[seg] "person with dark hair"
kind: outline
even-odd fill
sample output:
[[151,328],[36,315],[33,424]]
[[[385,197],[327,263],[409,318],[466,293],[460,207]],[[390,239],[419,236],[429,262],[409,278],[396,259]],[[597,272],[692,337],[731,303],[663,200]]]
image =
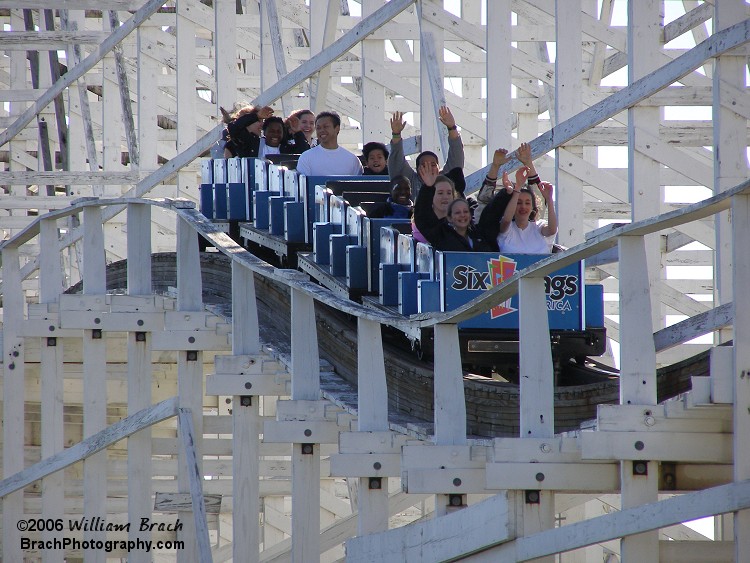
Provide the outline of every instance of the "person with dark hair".
[[391,181],[391,195],[387,201],[368,213],[368,217],[375,218],[390,218],[411,219],[413,212],[413,203],[411,199],[411,185],[408,179],[404,176],[399,176]]
[[245,105],[231,115],[225,110],[220,107],[224,120],[227,124],[224,137],[226,141],[224,148],[224,154],[226,158],[237,156],[242,157],[257,157],[260,146],[260,138],[262,122],[273,115],[274,110],[268,106],[257,108],[251,105]]
[[[439,119],[448,130],[448,137],[449,149],[445,165],[440,172],[451,179],[456,185],[457,189],[462,193],[465,188],[465,180],[463,175],[464,157],[464,148],[456,124],[455,119],[447,106],[441,106],[439,110]],[[392,137],[390,146],[391,150],[388,159],[388,168],[391,179],[402,174],[410,179],[413,192],[418,196],[423,183],[418,172],[410,167],[405,157],[401,135],[406,125],[401,112],[395,112],[390,121],[392,132]],[[417,171],[424,161],[434,161],[435,168],[439,170],[439,159],[433,151],[423,151],[416,159]]]
[[[285,142],[290,145],[301,145],[301,150],[299,147],[295,149],[294,154],[300,154],[313,146],[314,142],[313,137],[313,133],[315,129],[315,115],[310,109],[300,109],[292,112],[285,121]],[[304,140],[298,136],[299,131],[303,134]]]
[[297,164],[297,169],[300,174],[321,176],[326,175],[361,175],[364,169],[358,157],[349,151],[339,146],[337,140],[340,130],[340,118],[337,113],[325,111],[317,115],[315,123],[318,145],[302,153]]
[[285,137],[285,127],[284,122],[280,117],[272,116],[264,120],[262,127],[263,136],[260,140],[258,155],[259,158],[263,158],[267,155],[272,154],[299,154],[309,149],[304,138],[304,135],[300,130],[295,133],[296,142],[290,143]]
[[[533,163],[530,144],[522,143],[516,152],[517,159],[524,165],[516,173],[516,181],[515,186],[509,179],[507,173],[503,175],[503,188],[498,192],[483,211],[479,221],[479,228],[488,240],[496,240],[500,252],[515,253],[546,254],[551,252],[558,226],[557,219],[552,198],[553,186],[540,180]],[[495,187],[499,167],[507,161],[507,150],[498,148],[482,190]],[[548,217],[547,221],[537,220],[539,212],[537,198],[531,189],[523,186],[527,181],[529,185],[536,183],[545,201]]]
[[383,143],[377,142],[368,142],[363,147],[363,155],[365,163],[364,175],[388,175],[388,171],[387,160],[389,155],[389,151]]
[[499,234],[497,241],[500,252],[511,253],[546,254],[552,252],[552,248],[557,231],[557,218],[552,200],[553,186],[547,182],[539,183],[539,189],[547,204],[547,221],[541,220],[537,221],[538,207],[536,195],[528,188],[514,189],[512,185],[508,180],[506,190],[512,190],[511,198],[506,208],[500,223]]
[[280,154],[282,142],[284,137],[284,123],[282,119],[276,116],[272,116],[263,121],[262,127],[263,136],[260,140],[258,154],[258,158],[263,158],[268,154]]
[[417,228],[413,233],[417,241],[421,236],[437,250],[448,251],[491,251],[495,249],[494,243],[486,240],[477,227],[473,224],[471,210],[468,202],[456,191],[453,183],[447,176],[438,174],[436,163],[429,160],[421,163],[419,171],[423,184],[414,207],[414,224]]

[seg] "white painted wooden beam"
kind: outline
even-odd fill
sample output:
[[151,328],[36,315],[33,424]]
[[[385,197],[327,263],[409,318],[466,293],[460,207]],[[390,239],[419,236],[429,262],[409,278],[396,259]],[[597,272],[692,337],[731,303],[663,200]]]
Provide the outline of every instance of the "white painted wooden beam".
[[0,481],[0,497],[4,497],[27,486],[37,480],[52,474],[82,460],[110,446],[115,443],[157,423],[177,415],[177,398],[172,398],[134,413],[112,425],[106,429],[62,451]]
[[197,561],[211,563],[212,559],[211,550],[202,485],[203,476],[198,457],[199,450],[196,449],[196,436],[193,425],[193,414],[189,409],[177,408],[178,425],[181,441],[183,462],[186,466],[189,483],[190,495],[192,502],[193,522],[197,547],[197,553],[187,554]]
[[439,324],[434,327],[435,355],[434,364],[435,368],[434,381],[435,441],[436,445],[466,444],[466,410],[465,401],[457,326],[453,324]]
[[545,282],[543,277],[530,277],[519,280],[519,309],[525,312],[519,316],[520,388],[521,399],[520,410],[520,437],[546,438],[554,436],[554,373],[549,335],[549,327],[545,293]]
[[4,145],[27,125],[41,111],[66,88],[88,71],[139,25],[158,10],[163,5],[163,0],[149,0],[128,20],[99,45],[84,61],[70,69],[32,105],[17,118],[12,125],[0,134],[0,146]]
[[[24,428],[25,378],[25,340],[19,337],[16,330],[23,320],[25,303],[19,264],[19,254],[17,248],[2,248],[2,276],[6,286],[3,292],[3,351],[5,360],[3,364],[3,397],[13,397],[13,400],[3,400],[3,474],[7,476],[17,475],[24,470],[24,434],[18,430]],[[24,495],[22,490],[23,484],[11,490],[3,491],[0,481],[0,494],[3,510],[3,559],[21,561],[23,557],[21,549],[21,533],[18,529],[17,523],[24,517]]]
[[628,508],[582,522],[571,524],[508,542],[504,545],[488,546],[486,551],[473,555],[475,561],[528,561],[536,558],[572,550],[607,541],[717,514],[730,512],[750,507],[750,481],[742,481],[675,497],[635,508]]
[[[561,123],[552,130],[541,135],[531,142],[532,154],[535,158],[556,148],[588,129],[597,125],[652,95],[691,72],[708,58],[718,56],[738,46],[750,41],[750,19],[746,19],[714,34],[709,39],[658,69],[602,101],[586,109],[576,116]],[[467,177],[467,193],[478,188],[489,167],[485,167]],[[502,167],[500,171],[512,171],[521,164],[514,158]]]
[[390,531],[349,539],[346,543],[347,557],[354,561],[367,561],[371,563],[391,563],[395,561],[424,562],[449,560],[471,553],[483,544],[505,542],[513,536],[515,528],[514,506],[510,503],[506,494],[498,494],[484,501],[468,507],[460,511],[442,517],[404,526]]
[[198,242],[198,235],[184,219],[177,217],[177,311],[194,311],[198,312],[203,310],[201,269]]
[[[750,478],[750,453],[747,447],[746,438],[750,429],[750,340],[750,304],[741,295],[750,282],[750,262],[747,251],[750,240],[750,198],[746,194],[733,197],[732,213],[733,259],[732,281],[736,298],[734,302],[734,402],[734,478],[736,483]],[[750,557],[750,510],[742,510],[734,513],[735,560],[740,561]]]
[[129,295],[147,295],[152,293],[151,264],[151,210],[149,205],[143,204],[133,204],[128,206],[128,228],[127,232],[128,250],[128,263],[127,274]]

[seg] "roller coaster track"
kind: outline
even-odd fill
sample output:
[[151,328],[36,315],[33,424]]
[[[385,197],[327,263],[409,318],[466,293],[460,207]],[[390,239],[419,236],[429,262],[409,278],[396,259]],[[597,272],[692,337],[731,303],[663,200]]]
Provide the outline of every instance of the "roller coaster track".
[[[429,433],[433,418],[433,370],[431,364],[417,359],[414,354],[396,345],[385,342],[384,346],[389,399],[389,413],[400,419],[418,421],[417,426]],[[619,383],[617,374],[593,362],[565,366],[565,384],[555,388],[555,430],[559,432],[577,429],[583,422],[595,418],[598,404],[617,403],[619,396]],[[468,434],[475,437],[517,436],[519,431],[519,390],[517,385],[464,372]],[[352,386],[356,386],[356,320],[323,305],[316,304],[320,356],[332,365],[338,377]],[[288,289],[284,286],[256,275],[255,279],[262,339],[284,354],[289,348],[290,322]],[[215,312],[231,318],[231,263],[223,254],[208,252],[201,255],[204,303]],[[709,375],[708,351],[681,362],[659,369],[657,373],[659,402],[690,390],[691,377]],[[176,284],[176,262],[174,253],[160,253],[152,256],[153,292],[168,293]],[[127,277],[126,260],[107,265],[107,291],[125,290]],[[73,293],[80,291],[79,285],[68,290]]]

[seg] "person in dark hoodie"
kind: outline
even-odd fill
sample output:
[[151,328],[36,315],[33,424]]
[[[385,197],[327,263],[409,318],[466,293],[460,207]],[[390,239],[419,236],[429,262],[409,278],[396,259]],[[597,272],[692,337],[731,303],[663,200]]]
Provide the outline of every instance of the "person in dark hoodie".
[[411,185],[408,179],[403,175],[393,179],[391,195],[388,200],[369,213],[367,217],[376,218],[388,218],[411,219],[413,212],[413,203],[411,199]]
[[[231,116],[221,107],[227,125],[223,136],[226,141],[224,148],[224,158],[239,157],[262,157],[266,154],[300,154],[309,148],[303,131],[301,130],[299,120],[295,121],[291,130],[292,134],[291,140],[285,134],[285,122],[280,118],[273,116],[273,109],[269,107],[256,108],[252,105],[243,107]],[[262,138],[261,133],[265,134]]]
[[[465,182],[463,171],[465,157],[463,144],[456,125],[455,119],[447,106],[443,106],[438,109],[440,122],[448,129],[448,143],[449,149],[445,164],[440,173],[446,176],[453,181],[457,190],[462,194],[465,188]],[[406,160],[401,135],[406,125],[401,112],[395,112],[390,121],[392,136],[388,161],[389,174],[392,179],[399,175],[403,175],[410,179],[413,193],[418,196],[423,183],[418,172],[411,168]],[[434,162],[434,168],[439,169],[439,158],[433,151],[424,151],[418,155],[415,163],[418,171],[423,162]]]
[[438,173],[436,163],[426,162],[420,166],[419,173],[423,184],[414,206],[414,223],[422,237],[437,250],[446,251],[492,251],[496,248],[491,241],[487,241],[473,222],[469,202],[457,192],[451,179]]

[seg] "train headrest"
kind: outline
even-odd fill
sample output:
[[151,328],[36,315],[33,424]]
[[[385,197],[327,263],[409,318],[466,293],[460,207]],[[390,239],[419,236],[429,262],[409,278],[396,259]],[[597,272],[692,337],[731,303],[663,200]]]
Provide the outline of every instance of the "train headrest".
[[330,180],[326,181],[326,187],[330,189],[336,195],[341,195],[344,191],[351,192],[377,192],[390,191],[390,183],[385,175],[383,181],[365,180]]
[[290,154],[271,154],[269,155],[265,155],[265,159],[275,164],[280,164],[285,166],[290,169],[296,169],[296,165],[300,155]]
[[341,194],[344,200],[348,202],[351,205],[358,205],[365,202],[385,202],[391,195],[387,192],[366,192],[358,191],[354,192],[350,191],[346,191]]

